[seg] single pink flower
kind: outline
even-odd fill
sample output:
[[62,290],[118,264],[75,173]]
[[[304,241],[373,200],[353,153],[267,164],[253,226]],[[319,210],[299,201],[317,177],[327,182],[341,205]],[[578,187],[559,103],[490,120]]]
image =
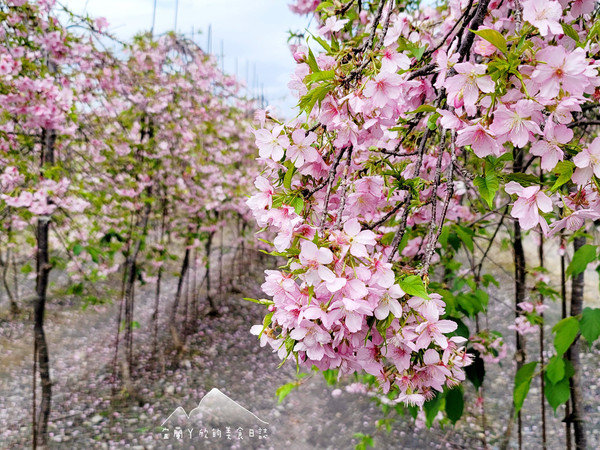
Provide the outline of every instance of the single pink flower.
[[593,175],[600,178],[600,138],[595,138],[589,146],[581,151],[572,159],[577,168],[572,177],[573,181],[580,186],[587,184],[591,179]]
[[480,92],[491,93],[495,91],[495,84],[490,76],[484,75],[486,71],[487,66],[482,64],[474,64],[467,62],[455,64],[454,68],[457,73],[457,75],[447,79],[444,84],[447,90],[448,99],[448,103],[456,108],[464,106],[469,109],[475,108]]
[[548,171],[552,170],[558,162],[563,160],[564,154],[558,144],[567,144],[573,137],[573,131],[565,125],[560,124],[556,125],[549,120],[544,130],[544,135],[545,139],[540,140],[533,144],[530,151],[534,155],[541,157],[541,168]]
[[489,155],[499,156],[501,149],[496,140],[493,133],[483,127],[480,123],[473,124],[475,125],[465,127],[457,132],[456,144],[462,147],[470,145],[475,154],[480,158],[483,158]]
[[508,139],[517,147],[524,147],[528,142],[530,138],[530,133],[543,134],[536,122],[530,119],[535,112],[539,112],[543,107],[531,100],[519,100],[512,111],[502,104],[497,108],[494,114],[494,120],[489,129],[498,136],[504,136]]
[[535,26],[539,31],[541,35],[545,37],[550,32],[556,35],[564,33],[559,21],[562,16],[562,9],[560,5],[557,1],[539,0],[527,0],[523,2],[523,19]]
[[515,194],[519,197],[515,202],[511,211],[511,216],[518,219],[522,228],[526,230],[534,228],[537,224],[544,220],[539,214],[539,210],[547,213],[552,210],[552,200],[543,192],[541,192],[539,186],[531,186],[526,188],[522,187],[519,183],[512,181],[505,185],[505,191],[509,194]]
[[311,146],[316,141],[317,137],[315,133],[311,132],[307,134],[301,129],[297,129],[292,134],[292,139],[294,144],[289,147],[288,152],[288,156],[290,160],[294,161],[294,165],[298,168],[302,167],[305,162],[312,162],[316,161],[319,155],[316,149]]
[[375,78],[368,81],[365,86],[363,93],[366,98],[371,98],[373,106],[380,108],[385,106],[389,102],[395,100],[400,96],[401,90],[400,86],[402,85],[403,80],[401,76],[395,73],[381,72]]
[[581,96],[590,82],[590,78],[595,77],[595,69],[587,63],[586,52],[583,48],[577,48],[568,52],[563,46],[550,46],[541,50],[536,53],[536,59],[540,62],[536,67],[531,76],[531,79],[540,86],[539,96],[548,99],[553,99],[557,97],[561,89],[573,96]]

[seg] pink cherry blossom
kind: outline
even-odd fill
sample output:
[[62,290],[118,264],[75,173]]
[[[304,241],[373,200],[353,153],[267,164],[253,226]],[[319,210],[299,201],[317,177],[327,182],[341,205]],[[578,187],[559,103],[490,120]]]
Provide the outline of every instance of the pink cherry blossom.
[[494,136],[490,131],[485,129],[480,123],[478,123],[466,127],[458,131],[457,134],[456,144],[459,146],[463,146],[470,145],[473,151],[478,157],[483,158],[489,155],[499,156],[501,151],[501,146],[499,146]]
[[589,182],[593,176],[600,177],[600,138],[595,138],[589,146],[585,148],[572,159],[577,168],[574,173],[572,178],[574,182],[581,186]]
[[389,102],[398,98],[401,92],[400,87],[403,81],[402,77],[394,73],[382,72],[374,78],[368,81],[365,86],[363,93],[366,98],[371,98],[374,106],[377,107],[383,107]]
[[254,133],[256,138],[256,144],[259,149],[259,154],[261,158],[271,158],[275,161],[280,161],[284,154],[284,149],[289,146],[289,140],[285,135],[281,135],[282,126],[276,126],[270,131],[263,128],[255,131]]
[[564,154],[559,145],[562,144],[566,144],[572,140],[573,136],[573,131],[564,125],[560,124],[556,125],[552,122],[548,121],[544,130],[544,140],[539,140],[531,146],[530,152],[534,155],[541,157],[541,168],[544,170],[552,170],[558,162],[563,160]]
[[529,22],[537,28],[542,36],[547,36],[549,32],[556,34],[563,34],[563,29],[559,22],[562,15],[562,9],[558,1],[538,0],[527,0],[522,3],[523,7],[523,19]]
[[540,63],[536,67],[531,77],[540,87],[539,95],[544,98],[551,99],[557,97],[561,89],[574,96],[579,96],[583,94],[585,89],[589,84],[589,78],[594,76],[593,68],[587,63],[585,50],[581,48],[577,48],[571,51],[567,51],[563,46],[549,46],[537,52],[536,58]]
[[375,317],[380,320],[386,319],[390,313],[394,315],[394,317],[401,317],[402,313],[402,307],[398,300],[400,298],[404,297],[405,293],[398,285],[394,284],[383,296],[374,312]]
[[519,100],[512,111],[502,104],[496,110],[494,114],[494,120],[489,129],[498,136],[504,135],[508,139],[517,147],[523,147],[530,141],[530,133],[543,134],[537,123],[530,117],[535,113],[543,108],[531,100]]
[[292,134],[292,139],[293,143],[287,151],[289,159],[293,161],[295,166],[299,168],[303,166],[305,162],[312,162],[316,161],[319,155],[316,149],[311,146],[316,140],[316,134],[312,132],[306,134],[303,130],[297,129]]
[[464,105],[466,109],[472,111],[479,97],[480,92],[487,93],[494,92],[495,85],[490,76],[484,75],[486,72],[486,66],[482,64],[474,64],[467,62],[455,64],[454,68],[458,74],[446,80],[444,84],[447,90],[448,96],[448,103],[456,108],[462,107]]
[[532,186],[525,188],[516,182],[512,181],[505,185],[505,191],[510,194],[515,194],[519,197],[514,204],[511,212],[511,216],[518,219],[521,226],[525,230],[533,228],[539,223],[544,220],[539,214],[539,210],[547,213],[552,210],[552,201],[545,193],[541,191],[539,186]]

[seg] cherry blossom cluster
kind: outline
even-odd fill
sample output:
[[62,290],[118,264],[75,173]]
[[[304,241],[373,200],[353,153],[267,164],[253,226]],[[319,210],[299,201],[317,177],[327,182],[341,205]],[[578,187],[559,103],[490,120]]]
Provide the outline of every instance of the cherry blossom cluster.
[[[452,296],[435,264],[453,260],[456,238],[473,251],[471,224],[478,224],[506,206],[524,230],[539,230],[549,237],[565,228],[574,231],[600,216],[597,175],[600,141],[592,134],[577,134],[578,121],[585,121],[586,106],[599,100],[598,31],[590,32],[594,1],[484,1],[474,4],[452,0],[438,8],[403,9],[397,2],[295,2],[292,9],[300,13],[313,12],[319,24],[318,35],[290,46],[297,65],[288,87],[299,98],[299,117],[284,123],[266,113],[255,135],[264,172],[255,180],[256,192],[248,202],[260,227],[272,233],[273,253],[288,260],[282,270],[268,271],[263,290],[273,300],[261,300],[270,309],[263,325],[252,329],[284,359],[293,355],[299,363],[325,370],[335,368],[344,373],[364,371],[377,377],[384,392],[394,388],[403,402],[420,405],[443,388],[464,380],[463,367],[470,362],[455,322],[446,318],[446,304],[436,290]],[[499,339],[476,341],[473,346],[499,353],[506,350]],[[477,293],[479,277],[470,289]]]

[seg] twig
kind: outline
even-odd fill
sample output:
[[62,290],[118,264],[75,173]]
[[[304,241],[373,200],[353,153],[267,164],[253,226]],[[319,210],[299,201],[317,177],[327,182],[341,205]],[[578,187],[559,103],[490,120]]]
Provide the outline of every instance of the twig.
[[[334,165],[330,171],[330,175],[327,181],[327,190],[322,217],[321,219],[320,230],[321,234],[324,229],[328,211],[328,206],[334,179],[336,171],[340,161],[343,154],[347,148],[343,147]],[[349,149],[353,148],[350,145]]]

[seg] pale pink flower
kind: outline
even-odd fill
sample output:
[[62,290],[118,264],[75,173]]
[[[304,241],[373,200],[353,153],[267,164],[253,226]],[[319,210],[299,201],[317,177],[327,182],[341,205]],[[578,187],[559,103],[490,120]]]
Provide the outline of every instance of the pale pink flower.
[[271,158],[275,161],[280,161],[284,154],[284,149],[289,146],[289,141],[286,135],[281,135],[281,132],[284,126],[276,126],[270,131],[266,129],[259,129],[254,131],[255,138],[255,142],[259,150],[259,156],[264,159]]
[[473,124],[475,125],[465,127],[457,132],[456,144],[462,147],[470,145],[475,154],[480,158],[483,158],[489,155],[499,156],[502,148],[497,142],[494,136],[490,131],[485,129],[480,123]]
[[547,237],[551,237],[559,231],[565,228],[571,231],[578,231],[584,224],[586,219],[596,220],[600,219],[600,212],[590,209],[585,209],[583,210],[578,210],[564,218],[555,222],[550,225]]
[[341,30],[349,20],[345,19],[340,20],[333,16],[328,18],[327,18],[323,26],[319,28],[318,33],[325,37],[328,33],[333,33]]
[[572,160],[577,168],[572,176],[572,180],[579,185],[584,185],[591,180],[592,176],[600,177],[600,138],[595,138],[589,146],[577,154]]
[[375,317],[379,320],[385,320],[391,312],[395,318],[401,317],[402,313],[402,307],[397,299],[403,297],[405,293],[397,284],[393,284],[389,290],[385,292],[374,312]]
[[530,133],[543,134],[536,122],[530,119],[533,113],[540,111],[543,107],[531,100],[520,100],[516,103],[514,112],[502,104],[497,108],[494,114],[494,120],[489,129],[498,136],[504,136],[508,139],[517,147],[524,147],[528,142],[530,138]]
[[384,51],[381,61],[381,72],[389,72],[391,73],[396,72],[400,69],[401,70],[405,70],[409,69],[411,64],[411,60],[405,54],[397,52],[387,47]]
[[318,270],[324,265],[332,263],[333,259],[333,253],[327,248],[318,248],[312,241],[303,241],[300,246],[301,250],[299,257],[300,263],[309,269],[307,272],[307,281],[311,284],[315,284],[322,279]]
[[344,225],[343,228],[348,238],[348,242],[350,254],[356,257],[362,257],[366,258],[369,256],[366,247],[367,245],[372,246],[376,244],[376,236],[374,232],[370,230],[361,230],[361,226],[356,218],[348,220]]
[[547,213],[552,210],[552,201],[545,193],[540,191],[540,186],[532,186],[525,188],[516,182],[512,181],[505,185],[505,191],[509,194],[516,194],[518,197],[514,204],[511,212],[511,216],[518,219],[521,227],[526,230],[533,228],[542,221],[546,222],[539,214],[539,210]]
[[562,124],[555,125],[553,122],[549,121],[544,130],[544,140],[540,140],[533,144],[530,151],[534,155],[541,157],[541,168],[548,171],[552,170],[558,162],[563,160],[564,154],[558,144],[567,144],[573,137],[573,130]]
[[379,108],[384,107],[389,102],[398,99],[401,92],[401,86],[403,80],[401,76],[395,73],[381,72],[377,76],[366,83],[363,93],[366,98],[371,98],[373,105]]
[[443,349],[448,348],[448,341],[444,333],[449,333],[456,330],[458,326],[456,322],[449,320],[438,320],[436,321],[426,321],[417,326],[415,331],[420,334],[415,343],[418,348],[422,349],[428,347],[433,340],[437,345]]
[[318,159],[319,155],[316,149],[311,146],[316,141],[317,137],[315,133],[311,132],[307,134],[301,129],[297,129],[292,134],[292,139],[294,144],[289,147],[288,152],[288,156],[290,160],[294,161],[294,165],[298,168],[302,167],[305,162],[313,162]]
[[479,64],[474,64],[467,62],[455,64],[454,68],[458,74],[447,79],[444,84],[447,90],[448,99],[448,103],[456,108],[462,107],[464,105],[467,110],[474,108],[479,97],[480,92],[491,93],[495,91],[495,84],[490,76],[485,75],[487,65]]
[[537,28],[542,36],[547,36],[549,32],[559,35],[563,33],[563,29],[559,22],[562,16],[562,9],[560,5],[557,1],[539,0],[527,0],[522,3],[523,7],[523,19],[529,22]]
[[549,46],[537,52],[536,58],[541,64],[537,65],[531,76],[532,80],[540,86],[539,95],[544,98],[553,99],[557,97],[561,88],[566,92],[574,96],[582,96],[586,88],[590,84],[589,77],[595,77],[595,70],[588,63],[586,57],[586,51],[581,48],[577,48],[568,52],[563,46]]

